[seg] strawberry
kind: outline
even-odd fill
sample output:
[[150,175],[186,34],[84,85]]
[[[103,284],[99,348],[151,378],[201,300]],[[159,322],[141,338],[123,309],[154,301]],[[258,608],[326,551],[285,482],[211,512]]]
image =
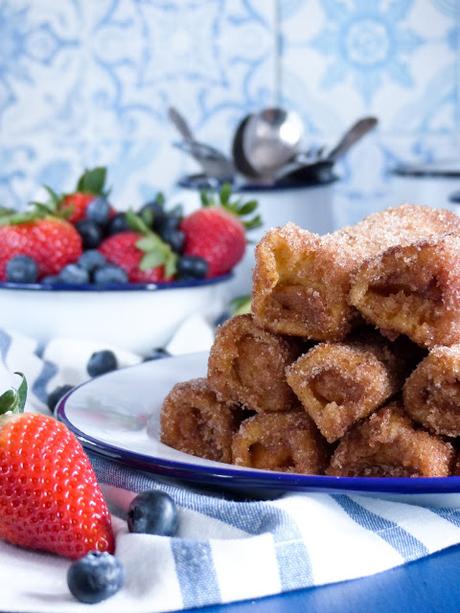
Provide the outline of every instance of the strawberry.
[[77,192],[71,194],[67,194],[63,196],[59,206],[60,211],[65,214],[68,213],[68,220],[74,224],[86,217],[86,210],[90,202],[94,200],[95,196],[94,194]]
[[[45,203],[33,203],[42,210],[45,210],[54,215],[63,217],[74,224],[86,218],[86,214],[88,206],[92,201],[99,197],[106,198],[109,192],[105,187],[107,172],[106,168],[102,167],[98,167],[85,171],[78,180],[75,189],[72,193],[59,195],[53,189],[48,186],[44,186],[49,195],[49,200]],[[115,210],[111,208],[111,216],[115,215]]]
[[130,282],[139,283],[159,282],[170,280],[176,272],[177,255],[172,251],[171,247],[149,228],[143,219],[131,212],[126,212],[126,218],[132,230],[121,232],[106,239],[98,249],[105,256],[107,260],[123,269],[127,274]]
[[4,281],[6,276],[6,264],[13,257],[19,255],[26,255],[34,259],[38,266],[39,278],[49,275],[55,275],[67,264],[78,259],[82,252],[82,246],[81,237],[73,226],[65,220],[50,216],[42,211],[31,211],[33,212],[0,214],[0,281]]
[[79,442],[63,423],[57,422],[54,418],[40,414],[22,413],[27,393],[27,382],[21,373],[15,373],[23,378],[18,390],[9,390],[0,396],[0,537],[8,542],[25,548],[50,552],[73,559],[80,558],[91,550],[114,552],[114,541],[110,515],[96,480],[92,467]]
[[205,192],[201,196],[203,208],[193,212],[182,221],[180,228],[185,234],[185,240],[184,255],[201,257],[208,262],[208,277],[214,277],[228,273],[243,257],[246,247],[246,240],[245,231],[261,226],[261,220],[258,215],[246,221],[239,220],[254,212],[257,207],[257,201],[243,203],[239,200],[230,202],[231,188],[229,184],[224,184],[220,191],[219,204]]

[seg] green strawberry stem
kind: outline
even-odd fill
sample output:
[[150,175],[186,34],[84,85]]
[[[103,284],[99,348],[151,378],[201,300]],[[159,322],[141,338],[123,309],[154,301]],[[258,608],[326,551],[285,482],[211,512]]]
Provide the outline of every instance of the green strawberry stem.
[[35,221],[43,218],[49,215],[49,212],[47,211],[37,209],[26,211],[13,211],[6,209],[0,209],[0,226],[18,225],[19,224]]
[[130,228],[135,232],[139,233],[142,237],[136,242],[136,247],[144,253],[144,255],[139,265],[140,270],[144,271],[148,271],[164,264],[165,274],[166,277],[171,277],[176,273],[178,256],[174,253],[169,244],[165,242],[155,233],[150,229],[144,219],[137,215],[132,211],[126,212],[126,219]]
[[233,316],[250,313],[251,311],[251,295],[243,295],[245,296],[240,296],[233,299],[230,303],[230,307],[232,315]]
[[110,190],[106,190],[105,186],[107,175],[107,169],[104,167],[96,167],[92,169],[86,169],[79,179],[77,183],[75,191],[78,192],[93,194],[97,196],[107,196]]
[[95,196],[108,197],[110,190],[105,189],[105,185],[107,176],[107,169],[104,167],[97,167],[85,171],[78,180],[75,190],[69,194],[58,194],[54,189],[47,185],[42,185],[49,197],[46,203],[34,201],[30,203],[33,207],[32,210],[43,215],[50,215],[68,220],[73,214],[73,206],[61,206],[66,197],[76,192],[91,194]]
[[248,218],[248,217],[257,211],[258,205],[258,200],[250,200],[244,203],[241,197],[233,201],[231,200],[232,192],[232,186],[228,183],[224,183],[218,193],[218,199],[216,199],[216,192],[201,191],[200,195],[201,201],[203,207],[219,207],[239,218],[242,224],[247,231],[255,229],[262,226],[262,217],[258,214]]
[[24,411],[28,390],[27,382],[25,376],[19,372],[15,372],[16,375],[20,376],[22,380],[18,388],[8,390],[1,395],[0,396],[0,415],[9,412],[19,414]]

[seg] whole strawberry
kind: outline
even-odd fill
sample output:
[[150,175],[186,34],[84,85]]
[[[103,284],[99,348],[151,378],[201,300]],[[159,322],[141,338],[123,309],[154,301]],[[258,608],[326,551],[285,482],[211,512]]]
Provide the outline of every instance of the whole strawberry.
[[184,255],[201,257],[208,262],[208,277],[214,277],[228,273],[243,257],[246,247],[246,231],[261,226],[261,220],[258,215],[244,222],[242,218],[253,213],[257,207],[257,201],[250,201],[244,204],[240,201],[230,202],[231,188],[229,184],[224,184],[220,192],[220,202],[216,202],[207,194],[201,194],[203,208],[193,212],[182,221],[181,229],[185,234],[185,240]]
[[135,283],[144,283],[166,281],[171,279],[176,271],[177,255],[172,251],[171,247],[149,228],[142,218],[128,211],[126,218],[132,230],[118,233],[106,239],[101,245],[99,250],[109,262],[118,266],[127,273],[129,281]]
[[24,213],[15,213],[0,215],[0,281],[4,281],[6,277],[6,266],[9,260],[16,256],[21,255],[28,256],[37,262],[39,279],[45,276],[57,274],[66,264],[76,261],[82,253],[82,246],[81,237],[73,226],[65,220],[50,216],[45,212],[36,211]]
[[110,515],[98,485],[91,465],[80,444],[71,432],[63,424],[48,416],[30,413],[22,414],[27,392],[27,384],[22,374],[16,373],[23,378],[18,390],[9,390],[0,396],[0,469],[0,538],[12,544],[25,548],[50,552],[73,559],[80,558],[91,550],[114,552],[114,541]]
[[74,224],[86,218],[88,206],[92,201],[99,197],[106,198],[108,192],[105,185],[107,174],[106,168],[102,167],[98,167],[85,171],[79,179],[75,188],[74,192],[64,195],[60,197],[47,187],[52,201],[57,198],[53,205],[58,212],[67,217],[70,222]]

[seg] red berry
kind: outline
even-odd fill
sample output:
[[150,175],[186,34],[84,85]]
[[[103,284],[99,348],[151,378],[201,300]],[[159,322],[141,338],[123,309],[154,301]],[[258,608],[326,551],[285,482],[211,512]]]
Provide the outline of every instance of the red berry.
[[48,217],[22,223],[0,226],[0,281],[4,281],[6,277],[6,264],[13,257],[19,255],[25,255],[34,259],[38,266],[40,279],[45,276],[58,274],[64,266],[77,260],[82,252],[81,238],[75,228],[70,223],[61,219]]
[[105,256],[107,260],[123,269],[127,274],[130,282],[137,283],[135,282],[143,283],[165,281],[164,270],[164,266],[159,266],[147,271],[142,271],[139,266],[145,253],[138,248],[136,244],[143,236],[135,231],[125,231],[114,235],[106,239],[100,246],[99,251]]
[[243,225],[236,216],[229,213],[222,208],[211,207],[197,210],[184,219],[181,225],[181,229],[186,235],[184,251],[185,255],[199,256],[206,260],[209,266],[208,277],[215,277],[229,272],[243,257],[246,246],[245,230]]
[[73,559],[80,558],[91,550],[114,552],[114,540],[110,515],[88,458],[76,438],[63,424],[48,416],[30,413],[21,415],[7,414],[0,416],[0,538],[18,546],[50,552]]
[[97,197],[93,194],[76,192],[65,196],[59,205],[59,210],[62,214],[67,211],[71,211],[70,217],[67,219],[74,224],[86,217],[86,210],[90,202]]

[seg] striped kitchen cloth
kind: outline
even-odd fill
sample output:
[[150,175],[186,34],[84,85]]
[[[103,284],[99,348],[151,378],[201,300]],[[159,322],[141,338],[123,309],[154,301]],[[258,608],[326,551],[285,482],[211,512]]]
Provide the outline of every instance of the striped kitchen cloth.
[[[91,607],[91,611],[132,613],[170,611],[260,597],[301,588],[363,577],[401,565],[460,542],[460,511],[454,508],[431,508],[361,496],[290,493],[275,500],[261,501],[239,500],[224,494],[214,494],[157,481],[148,474],[93,456],[93,464],[108,501],[113,509],[118,555],[125,565],[126,577],[123,589],[111,599]],[[83,606],[72,599],[65,584],[69,561],[50,555],[25,551],[0,542],[0,610],[61,613],[83,611]],[[19,369],[27,374],[31,389],[30,409],[45,411],[44,399],[49,391],[62,382],[78,383],[78,377],[84,377],[84,360],[93,347],[75,341],[55,340],[40,353],[31,339],[0,332],[0,384],[2,388],[15,380],[10,373]],[[123,515],[134,494],[147,489],[160,489],[169,493],[178,504],[180,517],[179,534],[173,538],[128,533]],[[120,363],[134,363],[140,357],[118,351]]]

